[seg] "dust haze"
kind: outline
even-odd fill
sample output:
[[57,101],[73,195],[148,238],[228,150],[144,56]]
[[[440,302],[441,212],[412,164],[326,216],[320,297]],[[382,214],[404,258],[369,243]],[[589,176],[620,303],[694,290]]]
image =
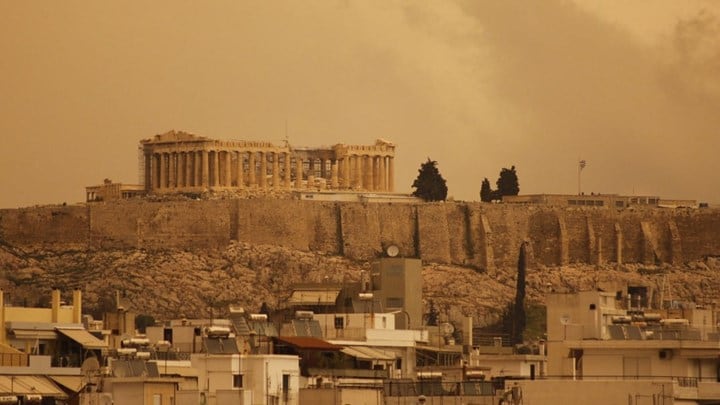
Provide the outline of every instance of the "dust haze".
[[583,192],[646,194],[719,202],[720,141],[720,9],[716,3],[701,1],[605,2],[591,0],[410,2],[356,1],[313,2],[121,2],[0,2],[0,130],[2,134],[0,208],[83,200],[84,186],[99,183],[106,177],[125,183],[138,182],[137,141],[174,128],[214,138],[281,141],[286,138],[295,146],[315,146],[339,143],[371,143],[380,136],[398,143],[395,187],[407,193],[421,163],[428,157],[437,161],[454,199],[477,200],[483,177],[494,183],[501,168],[516,165],[522,193],[577,193],[577,159],[588,161],[582,176]]

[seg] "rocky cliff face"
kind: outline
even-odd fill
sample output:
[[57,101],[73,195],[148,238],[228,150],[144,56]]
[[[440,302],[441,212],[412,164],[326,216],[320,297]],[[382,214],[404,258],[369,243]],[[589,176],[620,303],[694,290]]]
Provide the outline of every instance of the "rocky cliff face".
[[408,204],[317,201],[264,198],[227,198],[212,200],[190,200],[154,201],[144,199],[71,206],[52,206],[0,211],[0,241],[19,247],[38,245],[67,246],[90,250],[123,251],[134,248],[160,251],[204,249],[225,250],[234,242],[262,245],[270,244],[293,250],[343,256],[352,260],[365,261],[378,257],[388,245],[396,245],[401,256],[421,258],[425,262],[473,268],[490,272],[515,266],[520,245],[527,241],[531,250],[530,265],[557,267],[575,263],[602,265],[606,263],[680,264],[720,254],[720,209],[658,209],[635,207],[628,209],[596,208],[569,208],[523,205],[458,202]]
[[[273,308],[283,308],[294,283],[330,281],[339,283],[357,281],[362,270],[369,270],[370,261],[351,260],[342,256],[296,250],[275,245],[257,245],[233,241],[223,248],[187,249],[88,248],[86,244],[0,245],[0,286],[5,292],[8,303],[16,305],[47,305],[52,287],[60,288],[70,301],[71,289],[82,288],[85,312],[99,314],[112,307],[115,291],[120,290],[132,302],[136,313],[151,315],[158,318],[220,316],[230,303],[242,305],[256,312],[265,301]],[[720,293],[720,260],[712,257],[680,265],[571,265],[548,267],[536,263],[528,268],[527,297],[530,302],[543,302],[544,294],[550,291],[578,291],[602,287],[607,289],[624,283],[651,287],[653,301],[658,302],[663,286],[666,299],[705,301],[716,299]],[[458,321],[462,315],[472,315],[479,326],[496,320],[514,296],[516,268],[499,268],[488,270],[445,264],[425,263],[423,297],[426,303],[431,298],[441,313],[441,318]]]

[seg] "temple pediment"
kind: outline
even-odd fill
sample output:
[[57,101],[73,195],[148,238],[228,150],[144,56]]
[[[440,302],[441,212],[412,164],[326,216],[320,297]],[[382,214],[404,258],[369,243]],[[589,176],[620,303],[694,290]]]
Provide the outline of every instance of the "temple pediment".
[[141,143],[164,143],[168,142],[191,141],[196,141],[209,140],[209,138],[195,135],[193,134],[181,131],[171,130],[165,133],[156,135],[152,138],[141,141]]

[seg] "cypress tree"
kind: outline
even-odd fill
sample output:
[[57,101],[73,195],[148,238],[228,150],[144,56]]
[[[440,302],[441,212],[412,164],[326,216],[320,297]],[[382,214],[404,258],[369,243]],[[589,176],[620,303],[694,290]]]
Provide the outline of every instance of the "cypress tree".
[[443,201],[446,199],[448,190],[445,180],[440,173],[437,167],[437,162],[428,158],[426,162],[421,164],[418,176],[413,182],[412,187],[416,189],[411,195],[421,198],[426,201]]

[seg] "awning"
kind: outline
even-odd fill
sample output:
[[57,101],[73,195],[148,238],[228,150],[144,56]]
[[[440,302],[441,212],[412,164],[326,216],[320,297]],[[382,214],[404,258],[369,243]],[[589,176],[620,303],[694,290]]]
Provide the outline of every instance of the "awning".
[[377,349],[364,346],[349,346],[341,350],[344,353],[355,358],[363,360],[380,360],[393,361],[396,359],[396,355],[393,353]]
[[101,349],[109,347],[104,341],[97,338],[85,330],[83,329],[64,329],[56,328],[57,332],[71,339],[80,344],[87,349]]
[[50,380],[46,377],[40,376],[28,376],[0,375],[0,391],[12,395],[41,395],[46,397],[67,398],[66,394]]
[[54,340],[58,337],[54,330],[46,330],[24,329],[13,329],[12,334],[18,339],[37,339]]
[[80,392],[84,385],[83,382],[83,377],[79,376],[50,376],[51,379],[56,383],[66,388],[71,391],[76,392]]
[[26,353],[19,350],[11,346],[6,343],[0,343],[0,353],[5,354],[21,354],[26,355]]
[[286,344],[301,350],[310,350],[333,351],[338,351],[342,350],[342,346],[336,345],[315,337],[302,337],[285,336],[281,337],[277,337],[276,340],[279,344]]
[[340,289],[309,290],[299,289],[295,289],[287,303],[291,305],[335,305]]

